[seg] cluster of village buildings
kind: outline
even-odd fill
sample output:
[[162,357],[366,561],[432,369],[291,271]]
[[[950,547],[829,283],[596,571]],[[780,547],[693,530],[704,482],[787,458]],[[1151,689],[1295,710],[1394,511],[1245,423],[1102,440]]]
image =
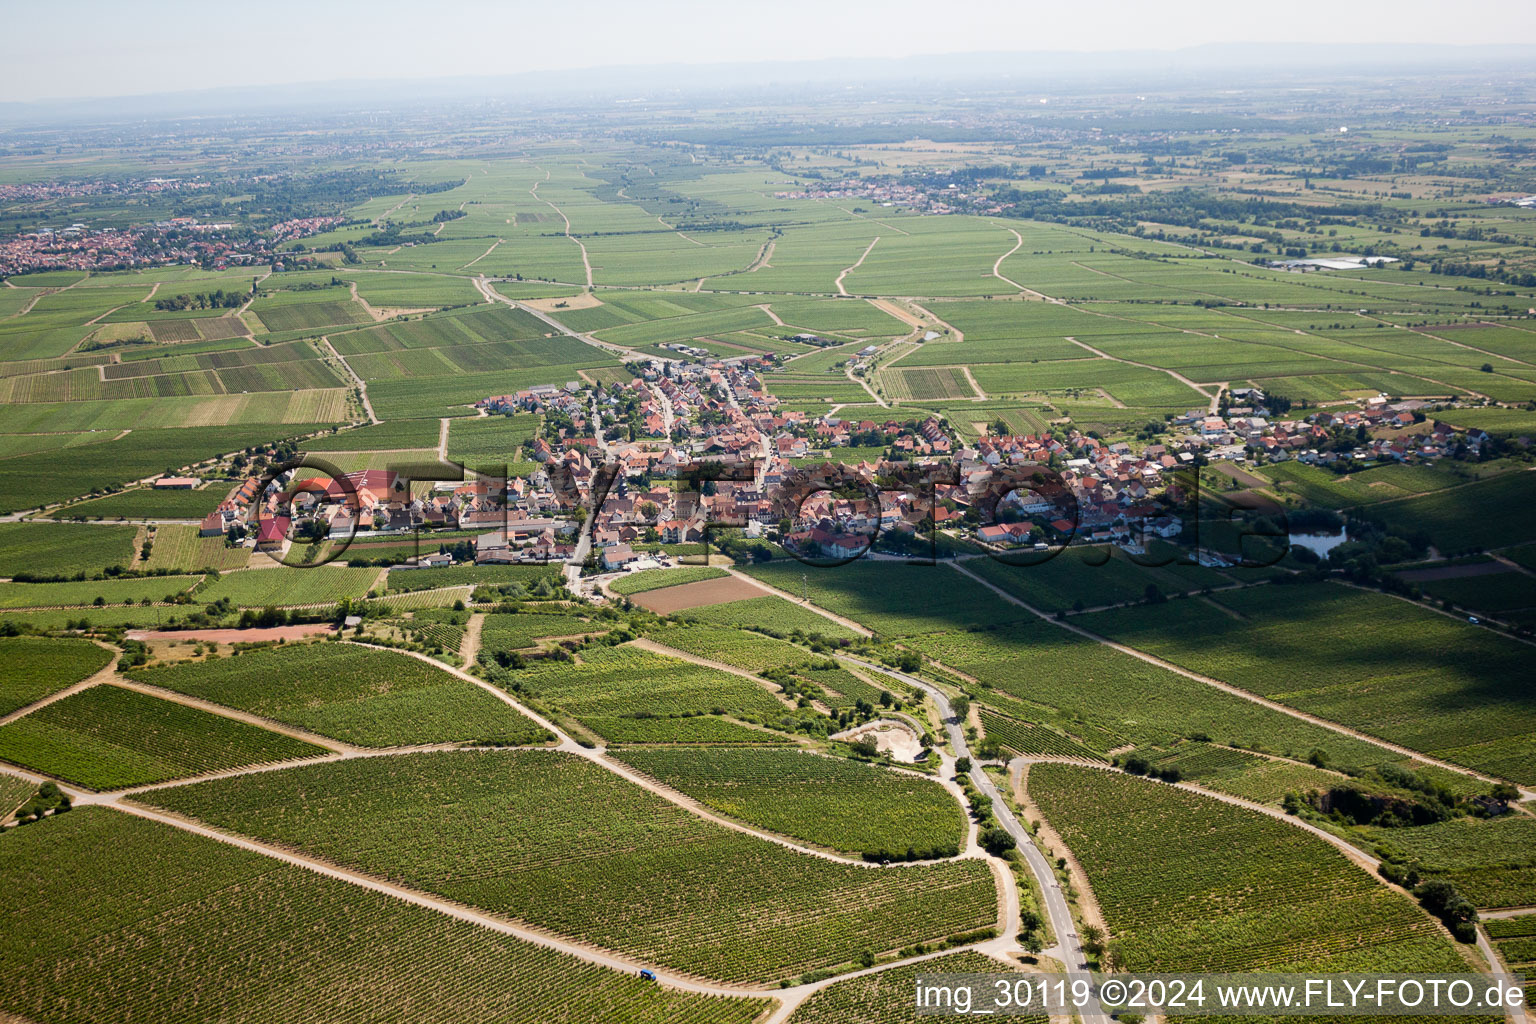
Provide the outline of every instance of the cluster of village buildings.
[[968,190],[955,183],[933,186],[894,182],[890,180],[852,178],[833,182],[816,183],[798,189],[775,192],[775,198],[790,200],[824,199],[865,201],[883,207],[903,208],[927,214],[974,213],[998,214],[1013,207],[1015,203],[998,201],[981,190]]
[[1409,433],[1406,429],[1427,418],[1425,411],[1436,403],[1415,399],[1391,401],[1381,395],[1364,401],[1359,408],[1340,408],[1314,411],[1302,419],[1273,419],[1264,407],[1265,394],[1255,387],[1233,389],[1231,398],[1252,403],[1228,408],[1222,417],[1196,409],[1174,417],[1169,423],[1172,433],[1163,445],[1189,462],[1198,454],[1214,461],[1246,462],[1257,453],[1267,462],[1297,461],[1325,465],[1337,462],[1435,460],[1453,454],[1458,443],[1466,443],[1474,453],[1487,436],[1482,431],[1460,432],[1438,420],[1428,430]]
[[[659,545],[701,544],[710,524],[737,527],[749,537],[769,536],[796,551],[840,559],[862,555],[874,535],[944,531],[996,549],[1041,548],[1075,541],[1118,544],[1137,551],[1151,538],[1176,539],[1184,526],[1169,497],[1184,486],[1174,472],[1209,461],[1288,460],[1325,464],[1341,458],[1408,461],[1437,459],[1476,439],[1437,422],[1423,432],[1399,430],[1423,419],[1420,402],[1373,399],[1356,408],[1317,411],[1303,419],[1272,420],[1260,389],[1235,389],[1222,416],[1200,408],[1172,418],[1167,434],[1154,444],[1108,443],[1065,424],[1034,435],[989,434],[968,442],[955,438],[938,418],[855,420],[782,408],[764,384],[759,357],[707,364],[652,360],[629,366],[635,376],[626,384],[540,386],[478,402],[487,415],[538,415],[544,430],[506,460],[523,464],[517,475],[416,484],[391,470],[368,470],[339,479],[297,471],[263,486],[256,477],[243,482],[202,526],[210,537],[243,523],[261,550],[280,551],[295,527],[311,536],[395,535],[425,531],[464,531],[469,542],[445,545],[480,564],[584,560],[610,571],[650,565]],[[884,457],[845,464],[836,453],[849,447],[886,449]],[[448,565],[455,555],[430,552],[412,565]]]
[[212,186],[209,181],[197,179],[163,178],[152,178],[120,181],[98,180],[0,183],[0,204],[31,203],[60,199],[73,199],[104,195],[132,195],[205,190]]
[[311,217],[284,221],[271,227],[272,237],[252,238],[231,223],[207,223],[192,217],[176,217],[164,221],[122,229],[76,223],[57,228],[45,228],[0,239],[0,276],[47,270],[77,270],[102,271],[182,264],[211,265],[217,269],[270,263],[272,245],[318,233],[341,221],[340,217]]

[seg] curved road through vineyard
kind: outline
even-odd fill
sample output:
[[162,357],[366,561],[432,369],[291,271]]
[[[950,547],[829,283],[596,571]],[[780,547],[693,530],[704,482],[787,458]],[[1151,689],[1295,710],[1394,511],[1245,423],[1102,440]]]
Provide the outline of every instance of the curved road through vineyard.
[[[1033,875],[1044,900],[1046,911],[1058,944],[1045,952],[1062,963],[1069,972],[1088,972],[1088,965],[1082,942],[1060,884],[1049,864],[984,771],[976,770],[971,776],[974,783],[991,801],[993,812],[1001,825],[1013,836]],[[955,717],[945,694],[930,683],[911,675],[856,658],[844,657],[844,661],[886,675],[923,691],[935,702],[944,721],[947,734],[957,757],[973,757],[967,745],[963,726]],[[1095,1005],[1081,1015],[1084,1024],[1108,1024],[1108,1017]]]

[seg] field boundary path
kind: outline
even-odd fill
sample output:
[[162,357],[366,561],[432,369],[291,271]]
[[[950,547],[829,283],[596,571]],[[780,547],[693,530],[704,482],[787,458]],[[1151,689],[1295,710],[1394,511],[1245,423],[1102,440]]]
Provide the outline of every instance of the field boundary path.
[[841,271],[834,282],[839,295],[846,296],[850,294],[845,288],[843,282],[847,274],[856,269],[861,265],[879,241],[881,236],[876,235],[868,246],[855,262]]
[[1218,386],[1215,393],[1208,392],[1205,386],[1196,383],[1191,379],[1176,371],[1110,355],[1071,336],[1066,336],[1065,340],[1072,343],[1101,358],[1129,365],[1165,373],[1175,380],[1189,387],[1207,399],[1209,404],[1208,409],[1209,414],[1215,415],[1222,389]]
[[[568,954],[584,961],[632,975],[647,964],[641,961],[519,922],[481,911],[456,902],[268,843],[201,824],[191,819],[144,805],[113,800],[100,802],[123,812],[175,827],[194,834],[279,860],[290,865],[376,892],[549,949]],[[667,969],[667,987],[701,994],[737,997],[759,993],[749,988],[708,982]]]
[[474,665],[481,645],[481,635],[487,613],[471,613],[465,628],[463,639],[458,653],[465,665]]
[[356,372],[334,346],[328,336],[323,335],[320,339],[326,350],[331,356],[337,360],[351,378],[357,389],[361,403],[371,425],[377,425],[382,422],[376,414],[367,393],[367,384]]
[[[502,303],[516,309],[523,310],[562,334],[599,349],[610,355],[614,355],[626,360],[635,358],[636,353],[632,349],[599,340],[594,337],[574,331],[545,313],[529,305],[515,302],[496,292],[486,277],[482,275],[474,279],[475,286],[488,301]],[[669,363],[673,360],[662,360]]]
[[568,217],[558,205],[551,201],[538,196],[537,191],[539,185],[550,180],[550,173],[547,169],[538,168],[544,170],[545,176],[541,182],[536,182],[529,190],[530,195],[549,206],[561,217],[564,224],[564,234],[566,238],[575,242],[579,247],[585,272],[585,286],[588,290],[592,290],[594,284],[593,271],[586,248],[580,238],[573,235],[571,231],[571,225]]

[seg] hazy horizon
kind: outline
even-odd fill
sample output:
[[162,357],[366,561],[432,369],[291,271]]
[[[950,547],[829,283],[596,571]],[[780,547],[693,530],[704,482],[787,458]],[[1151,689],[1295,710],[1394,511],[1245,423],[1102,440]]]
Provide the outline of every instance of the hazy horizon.
[[507,76],[532,72],[568,73],[607,68],[831,60],[916,62],[979,51],[1080,53],[1170,51],[1205,45],[1302,42],[1288,26],[1327,24],[1328,35],[1309,44],[1536,45],[1536,7],[1511,0],[1472,0],[1458,5],[1454,21],[1447,23],[1444,5],[1427,0],[1404,0],[1385,19],[1378,7],[1301,2],[1287,8],[1281,21],[1271,9],[1239,7],[1207,0],[1177,0],[1154,8],[1124,0],[1096,4],[1090,26],[1079,11],[1054,5],[983,0],[937,12],[933,5],[896,0],[873,7],[834,7],[805,0],[742,4],[727,12],[696,0],[661,0],[641,8],[608,0],[561,8],[467,0],[446,11],[430,11],[394,0],[313,4],[276,0],[258,9],[225,10],[176,0],[149,18],[138,8],[89,0],[69,6],[28,5],[8,11],[12,39],[22,43],[0,69],[0,102],[106,99],[231,87],[262,87],[297,83]]

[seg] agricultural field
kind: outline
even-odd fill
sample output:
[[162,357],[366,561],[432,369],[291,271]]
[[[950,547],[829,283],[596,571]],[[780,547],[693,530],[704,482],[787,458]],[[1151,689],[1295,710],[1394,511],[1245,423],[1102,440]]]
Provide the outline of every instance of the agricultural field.
[[757,631],[683,622],[652,631],[647,637],[655,642],[695,656],[758,674],[769,668],[795,667],[809,660],[811,655],[803,648]]
[[[975,559],[965,563],[967,570],[1036,608],[1051,614],[1081,607],[1087,608],[1144,600],[1148,587],[1156,587],[1160,593],[1173,594],[1233,585],[1233,578],[1199,565],[1154,566],[1137,564],[1114,547],[1078,547],[1065,548],[1053,557],[1040,562],[1033,553],[1003,554],[1000,558]],[[1004,560],[1018,558],[1018,565]]]
[[1391,829],[1359,827],[1350,830],[1350,838],[1381,855],[1413,866],[1423,876],[1447,881],[1477,906],[1491,908],[1528,906],[1536,903],[1536,820],[1518,812],[1491,819],[1462,817],[1427,825]]
[[[1513,918],[1487,921],[1484,926],[1498,954],[1508,967],[1529,977],[1532,965],[1536,965],[1536,918],[1531,915],[1523,915]],[[1533,986],[1527,985],[1526,991],[1528,997]]]
[[31,780],[0,774],[0,823],[6,823],[34,793],[37,787]]
[[[407,378],[403,376],[371,382],[368,391],[376,413],[387,421],[427,418],[474,416],[473,404],[489,396],[513,393],[520,389],[541,384],[562,384],[578,380],[581,370],[606,364],[600,353],[585,357],[572,350],[572,357],[581,356],[578,361],[543,365],[525,369],[476,372],[464,372],[444,363],[438,375]],[[586,353],[597,353],[593,348],[580,346]],[[486,353],[493,359],[497,353]]]
[[765,596],[691,608],[677,614],[689,620],[712,624],[752,628],[782,636],[797,634],[834,640],[851,640],[860,636],[855,631],[814,611],[775,595]]
[[[841,864],[805,855],[708,823],[581,758],[552,751],[415,754],[388,760],[361,759],[161,790],[142,799],[227,829],[285,844],[465,903],[683,971],[725,981],[765,982],[850,962],[864,949],[882,952],[994,924],[996,894],[989,870],[977,860],[882,869]],[[380,836],[415,836],[411,844],[380,842]]]
[[0,759],[95,790],[121,789],[207,773],[325,754],[324,748],[191,707],[110,684],[93,686],[45,705],[0,728]]
[[268,332],[279,333],[294,331],[317,331],[325,327],[369,322],[370,318],[364,309],[341,292],[323,290],[316,292],[279,292],[260,298],[253,303],[251,309]]
[[212,603],[226,598],[237,607],[295,606],[334,603],[347,598],[358,598],[368,593],[380,575],[379,569],[324,567],[310,569],[291,568],[249,569],[224,575],[197,594],[200,600]]
[[7,715],[87,678],[109,665],[114,657],[114,653],[87,640],[18,636],[0,637],[0,715]]
[[872,708],[882,704],[882,694],[889,692],[887,686],[871,684],[865,676],[858,675],[838,661],[814,661],[795,667],[797,677],[821,690],[821,700],[834,711],[853,709],[862,701]]
[[542,639],[577,637],[605,632],[613,627],[611,622],[591,621],[574,615],[534,613],[491,613],[486,616],[481,633],[483,649],[490,652],[519,650],[536,646]]
[[[1468,966],[1438,922],[1325,842],[1287,823],[1163,784],[1104,770],[1062,765],[1035,765],[1029,770],[1028,792],[1081,865],[1107,922],[1115,964],[1130,971],[1380,971],[1464,971]],[[1155,837],[1158,858],[1143,856],[1148,837]],[[1325,904],[1314,899],[1319,890],[1330,894]]]
[[[1536,906],[1536,818],[1508,785],[1536,790],[1536,697],[1526,671],[1536,617],[1536,229],[1532,62],[1506,47],[1480,65],[1378,52],[1371,34],[1338,30],[1352,46],[1298,68],[1273,46],[1204,83],[1094,77],[1037,93],[987,60],[923,62],[895,88],[845,89],[806,64],[747,94],[700,66],[658,90],[625,68],[584,73],[588,94],[504,104],[452,83],[421,82],[360,112],[292,80],[242,115],[239,91],[0,105],[0,825],[0,1020],[37,1024],[414,1022],[429,1024],[890,1024],[912,1020],[912,986],[929,973],[1057,970],[1027,951],[1061,942],[1111,970],[1467,971],[1478,953],[1329,837],[1466,897],[1509,964],[1536,968],[1536,923],[1489,914]],[[405,473],[349,541],[319,528],[353,510],[304,500],[282,555],[199,531],[213,507],[300,456],[316,471]],[[1025,462],[1056,469],[1084,514],[1079,538],[1055,553],[979,541],[998,468]],[[1001,814],[959,769],[1027,760],[1018,817],[1048,861],[997,855]],[[556,522],[549,562],[499,565],[486,553],[501,516]],[[879,522],[881,550],[836,568],[802,564],[804,532],[863,533]],[[796,517],[780,487],[825,462],[882,492],[877,506],[845,479]],[[419,65],[422,30],[369,35],[358,52],[380,67]],[[684,567],[610,574],[594,556],[614,539]],[[1272,566],[1232,566],[1245,522],[1276,526]],[[874,754],[851,733],[886,717],[911,725],[932,754],[914,761],[887,723]],[[271,64],[240,31],[215,36],[220,57],[240,74]],[[933,562],[921,505],[894,499],[908,470],[934,480]],[[619,27],[589,17],[571,38],[597,47]],[[1471,30],[1501,43],[1510,19],[1470,18]],[[703,519],[712,543],[660,541]],[[206,481],[190,492],[152,489],[167,474]],[[450,568],[409,568],[410,557],[442,552]],[[935,686],[961,719],[941,722]]]
[[450,608],[423,608],[412,613],[407,628],[414,638],[443,652],[457,652],[462,648],[471,613],[465,611],[455,611]]
[[1308,764],[1257,755],[1249,752],[1198,741],[1188,741],[1164,750],[1144,748],[1137,752],[1162,771],[1177,770],[1184,780],[1206,788],[1262,803],[1281,805],[1287,793],[1304,793],[1331,788],[1344,782],[1347,776]]
[[202,580],[202,576],[155,576],[132,579],[44,583],[0,583],[0,608],[41,608],[103,604],[116,605],[172,601],[177,595],[187,592]]
[[482,688],[408,655],[349,644],[313,643],[256,649],[217,659],[135,667],[125,673],[137,681],[219,704],[359,746],[377,747],[456,742],[498,745],[537,744],[549,738],[546,731]]
[[319,426],[270,425],[214,426],[197,429],[133,429],[107,441],[51,452],[42,452],[4,460],[7,487],[0,499],[0,511],[10,512],[79,497],[133,481],[161,475],[169,468],[182,467],[252,446],[308,433]]
[[[821,608],[852,619],[879,634],[898,637],[925,633],[990,628],[1032,617],[1027,611],[996,601],[982,585],[959,576],[940,566],[921,566],[863,560],[831,568],[807,570],[799,563],[766,563],[745,568],[743,572],[771,586],[805,597]],[[924,595],[921,604],[915,598]]]
[[24,523],[0,523],[0,574],[11,576],[23,573],[46,579],[68,579],[113,566],[126,567],[133,559],[136,528],[132,526],[75,526],[28,522]]
[[958,803],[937,782],[870,764],[788,750],[737,750],[713,748],[631,750],[615,755],[623,763],[721,813],[774,832],[818,846],[875,859],[924,859],[955,856],[963,844],[968,825]]
[[[578,653],[579,663],[557,662],[536,663],[509,676],[511,684],[554,714],[570,716],[611,742],[656,742],[663,737],[686,743],[695,739],[694,720],[703,715],[766,724],[788,709],[770,694],[768,687],[728,673],[631,647],[589,647]],[[760,743],[772,738],[770,734],[758,734],[753,740]]]
[[[390,572],[386,584],[391,592],[403,592],[474,584],[501,587],[517,585],[531,591],[542,585],[553,585],[559,581],[559,568],[533,565],[456,565],[443,568],[410,569]],[[429,536],[422,540],[422,551],[430,551],[434,548]],[[366,550],[366,546],[361,546],[358,550]]]
[[[924,635],[906,642],[917,653],[978,680],[969,690],[976,700],[1017,721],[1047,727],[1095,751],[1100,756],[1127,745],[1165,745],[1203,735],[1220,744],[1305,760],[1314,749],[1323,751],[1331,764],[1362,769],[1401,758],[1382,748],[1256,704],[1071,633],[1037,618],[998,631]],[[1098,616],[1083,619],[1091,625]]]
[[419,450],[435,447],[440,436],[437,424],[424,420],[402,420],[336,431],[306,440],[302,447],[306,452],[323,453],[339,452]]
[[1420,589],[1432,599],[1445,602],[1459,608],[1476,610],[1486,614],[1501,616],[1507,613],[1536,609],[1536,577],[1515,570],[1461,578],[1431,581],[1420,584]]
[[523,447],[535,438],[539,425],[538,418],[531,415],[507,416],[479,419],[461,419],[451,423],[448,436],[447,453],[450,461],[489,470],[504,464],[520,463],[525,466],[529,465],[523,455]]
[[1025,722],[986,710],[981,710],[978,715],[985,739],[996,741],[1015,754],[1105,761],[1104,756],[1059,732],[1041,725]]
[[1276,489],[1282,493],[1299,495],[1311,504],[1332,508],[1346,508],[1433,492],[1468,481],[1449,473],[1413,466],[1386,466],[1340,476],[1329,470],[1294,462],[1287,462],[1264,467],[1259,472],[1276,483]]
[[1366,511],[1369,518],[1388,527],[1426,536],[1442,553],[1451,554],[1508,546],[1536,539],[1536,530],[1527,511],[1536,499],[1536,472],[1512,472],[1462,486],[1444,489],[1408,500],[1377,505]]
[[[0,937],[0,1011],[40,1022],[62,1021],[55,1008],[66,1000],[73,1019],[112,1020],[143,1013],[179,1020],[216,1019],[234,1024],[325,1024],[351,1014],[435,1024],[451,1024],[468,1014],[483,1018],[581,1024],[600,1018],[643,1024],[749,1024],[765,1005],[763,999],[696,996],[661,987],[451,917],[154,821],[101,808],[83,808],[19,831],[0,847],[0,912],[10,925]],[[290,957],[304,965],[302,981],[285,969]],[[73,941],[84,934],[95,937],[86,947]]]
[[705,566],[686,566],[673,569],[653,569],[627,574],[607,584],[607,588],[617,594],[626,596],[679,585],[707,580],[725,578],[728,574],[722,569]]
[[943,401],[978,397],[962,367],[909,367],[904,364],[883,370],[880,377],[882,387],[892,400],[900,402],[920,402]]
[[200,527],[189,524],[161,524],[156,527],[150,556],[142,564],[143,568],[150,571],[162,569],[172,572],[184,572],[200,570],[213,570],[224,572],[244,568],[250,559],[251,550],[245,547],[228,545],[224,536],[204,537],[200,535]]
[[[1360,593],[1330,583],[1305,586],[1251,588],[1216,595],[1220,608],[1191,603],[1172,632],[1158,607],[1145,606],[1100,613],[1084,619],[1086,627],[1183,666],[1298,709],[1463,766],[1525,784],[1536,782],[1536,708],[1526,682],[1529,657],[1526,647],[1479,628],[1385,596]],[[1348,673],[1340,673],[1340,656],[1347,657]]]
[[224,481],[215,481],[202,488],[189,490],[174,490],[150,488],[136,488],[67,506],[51,514],[55,518],[150,519],[174,519],[201,520],[217,508],[235,484]]

